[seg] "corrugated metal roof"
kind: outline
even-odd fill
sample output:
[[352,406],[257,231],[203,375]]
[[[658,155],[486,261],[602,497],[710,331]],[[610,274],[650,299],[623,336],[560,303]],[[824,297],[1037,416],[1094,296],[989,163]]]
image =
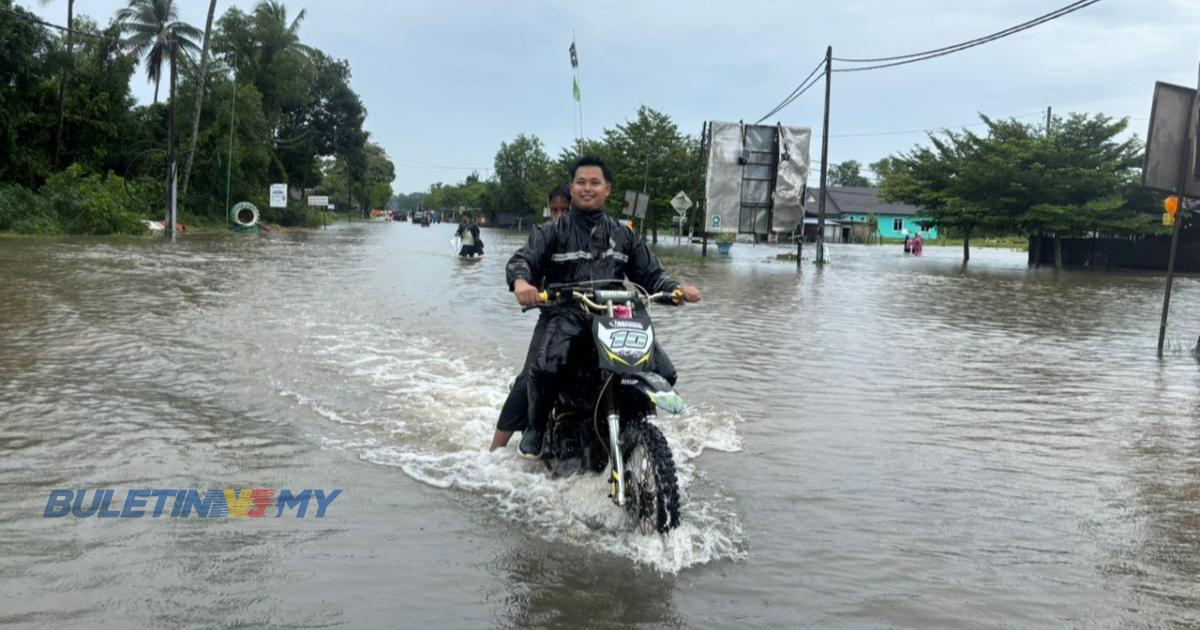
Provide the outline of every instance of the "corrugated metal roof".
[[[928,215],[919,208],[904,203],[887,203],[880,201],[877,195],[878,188],[873,187],[829,187],[827,196],[826,217],[848,214],[875,214],[879,216],[901,216]],[[810,189],[806,198],[805,213],[814,216],[819,213],[819,189]]]

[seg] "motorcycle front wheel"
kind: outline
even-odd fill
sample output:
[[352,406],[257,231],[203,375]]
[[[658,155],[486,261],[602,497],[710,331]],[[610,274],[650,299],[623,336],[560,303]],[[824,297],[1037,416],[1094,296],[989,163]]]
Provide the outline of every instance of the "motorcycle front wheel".
[[653,532],[664,533],[678,526],[680,501],[675,467],[667,441],[656,426],[647,422],[640,422],[626,430],[623,450],[627,453],[625,467],[625,486],[626,510],[633,527],[645,535]]

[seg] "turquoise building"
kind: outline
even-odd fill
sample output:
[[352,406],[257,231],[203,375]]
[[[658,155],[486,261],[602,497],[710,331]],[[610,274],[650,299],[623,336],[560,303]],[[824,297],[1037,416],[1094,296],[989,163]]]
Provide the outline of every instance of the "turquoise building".
[[[877,187],[834,187],[828,189],[826,203],[825,242],[860,242],[875,238],[903,239],[906,233],[910,236],[920,233],[923,239],[938,239],[938,232],[930,217],[922,213],[921,209],[906,204],[881,202],[877,195]],[[805,235],[807,240],[816,240],[819,201],[819,188],[808,191],[805,208]],[[873,213],[878,223],[877,234],[871,236],[868,221]]]

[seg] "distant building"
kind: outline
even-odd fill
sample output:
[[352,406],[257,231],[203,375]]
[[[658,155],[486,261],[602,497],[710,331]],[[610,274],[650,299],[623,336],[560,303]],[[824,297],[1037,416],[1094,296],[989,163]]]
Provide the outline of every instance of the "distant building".
[[[920,233],[924,239],[938,239],[938,232],[931,218],[915,206],[899,203],[886,203],[880,200],[875,187],[829,187],[826,202],[825,242],[858,242],[880,237],[896,239],[903,239],[906,232],[911,236]],[[816,239],[818,226],[820,189],[810,189],[807,193],[805,207],[805,239],[811,241]],[[873,213],[878,221],[878,233],[871,236],[868,220]]]

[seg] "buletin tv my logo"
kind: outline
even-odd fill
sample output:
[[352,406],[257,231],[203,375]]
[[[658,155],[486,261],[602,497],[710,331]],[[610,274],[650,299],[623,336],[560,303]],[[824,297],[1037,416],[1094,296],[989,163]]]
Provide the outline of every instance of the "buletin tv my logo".
[[287,489],[210,489],[202,491],[195,489],[128,489],[122,496],[114,489],[51,489],[44,513],[45,518],[75,517],[120,518],[281,518],[286,514],[296,518],[323,518],[333,501],[341,494],[342,490],[305,489],[297,492]]

